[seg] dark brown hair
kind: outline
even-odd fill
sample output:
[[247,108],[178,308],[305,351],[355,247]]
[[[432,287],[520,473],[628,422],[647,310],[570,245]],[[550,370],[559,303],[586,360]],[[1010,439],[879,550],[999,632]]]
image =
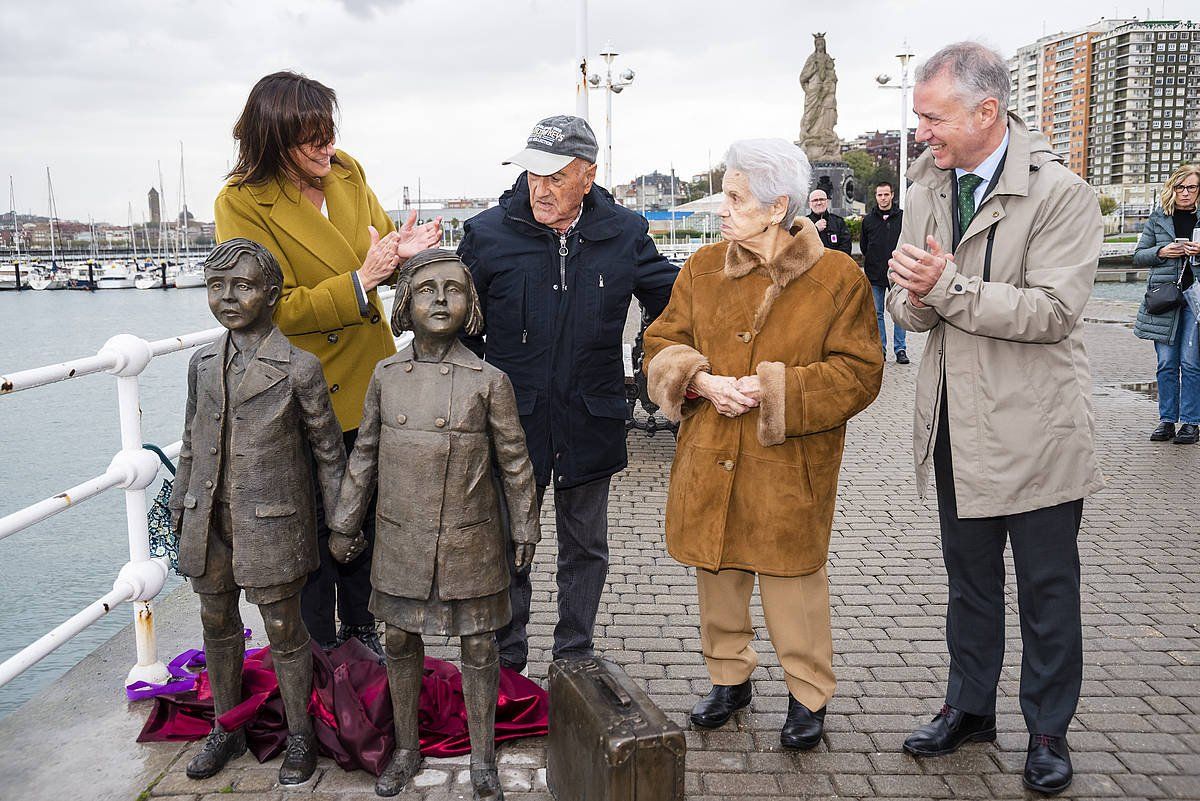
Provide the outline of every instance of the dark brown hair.
[[260,184],[281,175],[302,179],[304,174],[291,155],[291,149],[304,144],[324,145],[334,140],[336,133],[335,114],[338,108],[335,91],[322,84],[292,71],[281,71],[266,76],[258,81],[252,89],[242,112],[233,129],[233,135],[238,144],[238,160],[227,177],[236,178],[236,185]]

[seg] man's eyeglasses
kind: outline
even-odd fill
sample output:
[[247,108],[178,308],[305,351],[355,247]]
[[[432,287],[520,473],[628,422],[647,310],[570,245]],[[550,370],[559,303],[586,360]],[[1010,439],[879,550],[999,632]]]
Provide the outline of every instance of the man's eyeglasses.
[[1196,185],[1179,185],[1174,188],[1174,192],[1179,194],[1188,193],[1195,193],[1200,191],[1200,184]]

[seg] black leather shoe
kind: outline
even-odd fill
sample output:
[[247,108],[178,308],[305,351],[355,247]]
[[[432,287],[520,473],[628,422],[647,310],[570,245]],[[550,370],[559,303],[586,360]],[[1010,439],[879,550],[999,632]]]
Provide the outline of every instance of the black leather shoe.
[[1176,431],[1174,423],[1170,422],[1161,422],[1150,436],[1150,441],[1157,442],[1170,441],[1175,437]]
[[229,732],[215,727],[206,739],[201,751],[190,760],[186,768],[186,775],[191,779],[206,779],[215,775],[230,761],[244,754],[247,748],[244,730]]
[[365,624],[356,626],[342,625],[338,633],[338,640],[339,644],[343,643],[352,638],[357,639],[373,651],[382,663],[384,659],[383,651],[375,624]]
[[749,705],[752,697],[751,681],[748,680],[738,685],[714,685],[709,694],[694,706],[690,718],[692,724],[705,728],[716,728],[726,723],[735,711]]
[[1037,792],[1049,795],[1057,794],[1067,788],[1072,782],[1073,772],[1068,746],[1065,738],[1045,735],[1031,735],[1023,775],[1023,782],[1026,787]]
[[896,351],[896,362],[899,364],[909,364],[910,362],[905,349],[901,349]]
[[314,732],[289,733],[283,762],[280,768],[278,780],[280,785],[296,785],[305,783],[311,778],[315,771],[317,764],[317,748]]
[[809,709],[789,694],[789,707],[787,716],[781,731],[780,740],[782,746],[789,749],[808,750],[814,747],[821,741],[826,710],[825,706],[814,712]]
[[1176,444],[1196,444],[1200,436],[1200,428],[1195,424],[1184,424],[1179,427],[1178,433],[1174,437],[1173,442]]
[[418,749],[401,748],[395,750],[392,758],[378,778],[375,787],[376,794],[385,797],[395,796],[400,793],[410,780],[415,776],[419,769],[422,761],[422,756]]
[[930,723],[924,725],[906,739],[903,745],[903,750],[911,754],[924,757],[945,755],[955,751],[964,743],[970,741],[994,741],[996,737],[996,719],[994,715],[983,716],[971,714],[944,704],[941,710]]

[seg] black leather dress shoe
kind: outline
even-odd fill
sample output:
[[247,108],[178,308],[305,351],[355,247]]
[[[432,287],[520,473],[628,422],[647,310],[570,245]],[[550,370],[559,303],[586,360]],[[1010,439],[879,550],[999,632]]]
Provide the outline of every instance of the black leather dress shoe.
[[1048,795],[1059,793],[1070,785],[1073,777],[1073,770],[1066,738],[1044,735],[1031,735],[1023,775],[1023,783],[1029,789]]
[[1200,428],[1195,424],[1184,424],[1179,427],[1178,433],[1174,437],[1173,442],[1176,444],[1196,444],[1200,436]]
[[821,741],[826,710],[825,706],[816,711],[811,711],[804,705],[789,694],[789,709],[780,736],[781,744],[784,748],[799,750],[808,750],[814,747]]
[[296,785],[306,783],[313,775],[317,765],[317,747],[315,734],[310,731],[299,733],[290,733],[288,737],[285,755],[279,771],[278,780],[280,785]]
[[1157,442],[1170,441],[1175,437],[1176,431],[1174,423],[1170,422],[1160,422],[1150,436],[1150,441]]
[[944,704],[941,710],[930,723],[924,725],[906,739],[903,745],[903,750],[911,754],[924,757],[945,755],[954,752],[964,743],[970,741],[994,741],[996,737],[996,719],[994,715],[974,715]]
[[910,363],[906,350],[901,349],[896,351],[896,363],[904,365]]
[[231,732],[215,728],[206,739],[201,751],[191,759],[186,768],[186,775],[191,779],[206,779],[215,775],[230,761],[246,752],[247,748],[244,730],[240,729]]
[[752,697],[751,681],[748,680],[738,685],[714,685],[709,694],[694,706],[690,718],[692,724],[705,728],[716,728],[726,723],[735,711],[749,705]]

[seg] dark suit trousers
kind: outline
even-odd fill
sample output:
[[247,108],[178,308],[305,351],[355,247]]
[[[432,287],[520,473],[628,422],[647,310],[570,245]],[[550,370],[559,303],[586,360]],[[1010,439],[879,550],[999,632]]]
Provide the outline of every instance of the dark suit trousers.
[[1020,703],[1029,733],[1065,736],[1078,702],[1083,667],[1080,607],[1080,568],[1077,543],[1083,505],[1082,499],[1018,514],[986,518],[958,518],[945,395],[944,391],[934,454],[934,461],[943,553],[949,584],[946,631],[950,662],[946,704],[973,714],[994,715],[997,684],[1003,664],[1005,641],[1004,552],[1007,538],[1011,544],[1017,584],[1017,596],[1023,648],[1020,683]]
[[[338,563],[329,551],[329,535],[325,506],[318,483],[314,483],[317,499],[315,508],[320,566],[310,574],[301,594],[301,610],[304,621],[313,639],[323,647],[336,643],[337,637],[334,616],[335,606],[340,624],[351,626],[373,625],[375,621],[368,607],[371,591],[370,575],[376,524],[376,500],[373,494],[364,517],[363,529],[368,545],[364,552],[349,564]],[[353,448],[357,434],[356,429],[343,433],[347,455]]]
[[[552,659],[592,657],[595,619],[606,582],[608,566],[607,511],[611,477],[605,477],[574,487],[554,490],[558,552],[556,580],[557,585],[558,619],[554,629]],[[519,572],[514,569],[512,540],[508,537],[511,580],[509,592],[513,616],[509,624],[497,632],[501,661],[508,666],[520,669],[526,664],[528,653],[526,626],[529,622],[532,593],[529,571]],[[501,503],[503,527],[508,531],[508,518],[505,504]],[[546,487],[538,486],[538,505],[540,511]]]

